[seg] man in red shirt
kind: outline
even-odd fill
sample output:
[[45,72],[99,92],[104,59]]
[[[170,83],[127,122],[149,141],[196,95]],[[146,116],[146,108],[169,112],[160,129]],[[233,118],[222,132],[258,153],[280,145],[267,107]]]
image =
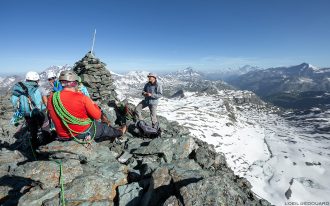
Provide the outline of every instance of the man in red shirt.
[[122,136],[126,131],[128,127],[124,126],[119,129],[116,129],[106,124],[99,121],[101,117],[101,111],[97,104],[94,103],[91,99],[80,92],[76,92],[76,88],[78,85],[78,76],[72,71],[62,71],[60,75],[59,80],[64,88],[62,91],[54,93],[49,97],[47,107],[51,118],[54,124],[58,138],[62,140],[81,139],[93,138],[97,141],[100,141],[109,139],[113,140],[114,138]]

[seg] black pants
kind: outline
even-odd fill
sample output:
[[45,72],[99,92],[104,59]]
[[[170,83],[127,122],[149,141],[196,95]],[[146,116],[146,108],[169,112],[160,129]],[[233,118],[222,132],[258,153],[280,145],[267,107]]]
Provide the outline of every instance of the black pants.
[[[111,126],[109,126],[105,123],[97,121],[95,121],[96,131],[94,139],[97,142],[106,141],[104,140],[109,140],[113,141],[116,137],[118,137],[122,136],[122,132],[119,130]],[[90,128],[89,133],[92,138],[94,135],[95,130],[94,125]],[[85,137],[89,134],[85,133],[84,134],[80,134],[76,137],[79,139],[85,139]]]
[[51,140],[50,128],[48,116],[46,115],[46,111],[42,111],[39,115],[35,115],[27,116],[25,118],[31,137],[31,145],[33,150],[35,151],[40,145],[49,143]]

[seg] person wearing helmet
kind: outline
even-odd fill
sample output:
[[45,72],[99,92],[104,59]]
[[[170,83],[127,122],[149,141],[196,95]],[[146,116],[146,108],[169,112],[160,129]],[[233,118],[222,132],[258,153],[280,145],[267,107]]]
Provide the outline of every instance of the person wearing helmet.
[[50,71],[47,75],[47,79],[49,83],[52,87],[52,92],[60,91],[62,90],[62,86],[58,80],[57,79],[56,74],[52,71]]
[[152,122],[152,126],[154,127],[158,124],[157,115],[157,111],[158,99],[163,96],[162,95],[162,87],[157,81],[157,75],[153,73],[149,73],[147,77],[148,77],[148,81],[145,85],[142,94],[145,98],[144,100],[143,100],[136,106],[135,111],[136,118],[140,120],[143,120],[141,113],[142,109],[146,107],[148,107],[150,111],[150,115]]
[[50,96],[51,92],[61,91],[62,90],[62,86],[58,80],[57,79],[56,75],[54,71],[49,71],[47,74],[47,79],[49,83],[49,86],[41,87],[40,90],[42,94],[43,103],[47,106],[48,98]]
[[25,118],[31,137],[31,145],[34,151],[41,143],[41,139],[38,136],[38,131],[40,128],[43,135],[44,140],[50,136],[49,129],[49,122],[46,113],[45,109],[46,109],[45,105],[43,104],[41,92],[40,92],[38,83],[40,78],[38,73],[34,71],[30,71],[26,73],[25,82],[19,82],[14,85],[12,94],[11,101],[16,110],[15,114],[19,114]]
[[89,97],[77,91],[78,81],[78,76],[72,71],[69,70],[60,72],[59,80],[63,87],[62,91],[53,93],[48,100],[47,108],[51,118],[55,126],[57,135],[59,140],[66,140],[79,139],[86,140],[92,137],[97,141],[100,141],[108,139],[114,140],[114,138],[122,136],[126,131],[126,126],[119,129],[116,129],[106,124],[99,121],[101,117],[101,111],[97,104],[92,101]]

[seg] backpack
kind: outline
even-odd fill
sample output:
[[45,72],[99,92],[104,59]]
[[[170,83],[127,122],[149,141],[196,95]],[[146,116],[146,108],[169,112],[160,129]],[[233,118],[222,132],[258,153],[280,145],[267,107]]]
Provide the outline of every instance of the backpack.
[[31,111],[32,113],[33,109],[35,114],[35,109],[41,110],[45,110],[45,106],[42,102],[42,96],[38,88],[38,84],[34,82],[29,82],[21,83],[23,82],[19,82],[14,85],[12,94],[11,99],[11,103],[22,116],[31,116]]
[[136,126],[139,130],[139,132],[142,137],[151,138],[156,138],[161,136],[161,127],[160,129],[158,122],[153,128],[152,126],[147,124],[145,121],[141,120],[139,120],[136,124]]

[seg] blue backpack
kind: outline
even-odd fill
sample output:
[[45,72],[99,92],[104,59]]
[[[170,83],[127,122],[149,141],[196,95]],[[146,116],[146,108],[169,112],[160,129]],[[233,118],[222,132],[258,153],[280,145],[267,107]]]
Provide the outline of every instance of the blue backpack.
[[41,111],[45,109],[45,106],[42,101],[42,96],[40,91],[39,91],[37,82],[19,82],[14,85],[12,94],[11,98],[11,102],[14,107],[18,113],[22,116],[31,116],[31,112],[35,109],[41,110]]

